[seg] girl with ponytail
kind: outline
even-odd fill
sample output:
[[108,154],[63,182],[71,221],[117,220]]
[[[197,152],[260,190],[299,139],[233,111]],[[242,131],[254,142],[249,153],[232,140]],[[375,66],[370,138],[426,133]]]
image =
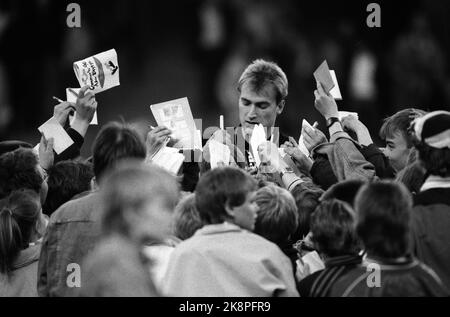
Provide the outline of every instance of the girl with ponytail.
[[40,251],[40,245],[31,243],[37,240],[37,227],[41,214],[41,208],[39,196],[34,192],[30,190],[21,190],[13,192],[7,197],[0,201],[0,297],[7,296],[37,296],[37,268]]

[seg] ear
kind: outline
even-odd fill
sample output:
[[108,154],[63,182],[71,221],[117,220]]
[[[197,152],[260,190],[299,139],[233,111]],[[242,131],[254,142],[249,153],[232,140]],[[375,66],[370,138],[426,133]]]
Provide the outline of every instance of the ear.
[[285,100],[282,100],[277,106],[277,115],[279,115],[283,112],[285,105]]
[[224,208],[226,212],[228,217],[233,218],[234,218],[235,214],[234,207],[231,207],[228,200],[227,200],[224,206]]

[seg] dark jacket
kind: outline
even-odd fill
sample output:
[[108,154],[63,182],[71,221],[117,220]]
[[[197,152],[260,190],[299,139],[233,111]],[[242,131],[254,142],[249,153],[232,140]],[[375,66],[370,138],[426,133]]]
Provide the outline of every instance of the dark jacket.
[[74,143],[64,151],[58,155],[55,152],[55,157],[54,164],[55,164],[61,161],[69,160],[74,159],[80,156],[81,148],[84,142],[84,138],[75,130],[69,127],[66,131]]
[[325,261],[325,269],[314,273],[300,281],[297,287],[301,297],[327,297],[330,295],[330,291],[334,283],[341,277],[362,263],[362,257],[358,255],[345,255],[330,258]]
[[413,252],[417,258],[433,269],[442,280],[446,287],[450,290],[450,188],[434,188],[418,193],[415,197],[415,206],[412,213],[412,236]]
[[[75,296],[77,290],[67,285],[67,277],[72,273],[68,268],[69,264],[74,264],[81,265],[83,259],[95,246],[101,233],[100,226],[100,216],[101,204],[98,192],[87,193],[80,198],[68,202],[62,206],[52,215],[43,240],[38,272],[38,290],[39,296]],[[83,272],[83,266],[80,271]]]
[[[392,262],[380,260],[374,261],[370,260],[364,265],[356,268],[350,271],[338,280],[334,285],[331,291],[331,296],[336,297],[440,297],[449,295],[439,278],[431,269],[416,259],[412,258],[408,258],[400,262]],[[377,284],[377,274],[379,279]]]

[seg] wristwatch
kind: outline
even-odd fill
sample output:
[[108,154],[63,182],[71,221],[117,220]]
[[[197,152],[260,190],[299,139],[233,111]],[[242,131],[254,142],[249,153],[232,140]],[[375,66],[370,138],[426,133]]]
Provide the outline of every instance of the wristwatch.
[[328,129],[332,126],[337,122],[341,123],[340,122],[340,121],[338,117],[331,117],[327,119],[326,122],[327,129]]

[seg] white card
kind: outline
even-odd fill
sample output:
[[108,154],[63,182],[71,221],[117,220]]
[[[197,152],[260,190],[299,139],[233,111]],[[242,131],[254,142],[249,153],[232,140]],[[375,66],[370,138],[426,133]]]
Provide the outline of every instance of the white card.
[[342,100],[342,96],[340,90],[337,79],[336,74],[334,70],[330,70],[330,74],[332,78],[335,85],[330,91],[331,96],[336,100]]
[[173,132],[172,137],[179,141],[175,145],[176,148],[185,149],[202,149],[201,134],[197,131],[189,103],[188,98],[182,98],[157,104],[151,105],[150,108],[156,121],[159,126],[165,126]]
[[350,116],[355,116],[359,121],[359,114],[355,112],[339,111],[338,116],[339,114],[339,120],[341,120],[345,117]]
[[267,142],[266,134],[265,129],[262,124],[260,124],[254,127],[250,141],[250,144],[252,149],[253,157],[258,168],[261,163],[261,161],[258,152],[258,146],[266,142]]
[[[77,98],[69,89],[73,90],[75,93],[79,94],[79,90],[80,92],[81,88],[66,88],[66,98],[67,102],[76,104]],[[97,110],[94,114],[92,121],[91,120],[90,125],[98,125]],[[70,115],[69,118],[70,125],[72,125],[75,118],[75,111],[74,115]]]
[[302,259],[305,264],[308,263],[308,264],[310,268],[310,273],[312,274],[318,271],[325,269],[325,266],[322,260],[316,251],[312,251],[303,256]]
[[210,140],[208,143],[209,147],[210,157],[211,170],[212,169],[219,167],[218,163],[222,163],[226,166],[228,166],[230,161],[231,153],[229,147],[215,140]]
[[64,151],[74,143],[70,137],[57,120],[53,117],[37,129],[43,134],[46,139],[53,138],[54,140],[54,150],[58,155]]
[[119,67],[117,53],[113,48],[111,50],[92,56],[80,61],[75,62],[73,65],[74,71],[80,85],[80,87],[89,86],[94,93],[99,93],[120,85],[119,72]]
[[33,152],[37,155],[38,155],[39,158],[39,151],[40,143],[38,144],[33,148]]
[[152,161],[150,162],[166,170],[175,175],[177,174],[183,163],[185,158],[184,154],[178,153],[179,149],[164,146],[154,155]]
[[[299,139],[298,146],[298,147],[302,153],[306,155],[308,158],[310,155],[310,153],[306,147],[305,143],[304,142],[304,137],[302,133]],[[314,128],[307,120],[303,119],[302,126],[302,131],[304,126],[308,127],[312,129],[314,129]]]

